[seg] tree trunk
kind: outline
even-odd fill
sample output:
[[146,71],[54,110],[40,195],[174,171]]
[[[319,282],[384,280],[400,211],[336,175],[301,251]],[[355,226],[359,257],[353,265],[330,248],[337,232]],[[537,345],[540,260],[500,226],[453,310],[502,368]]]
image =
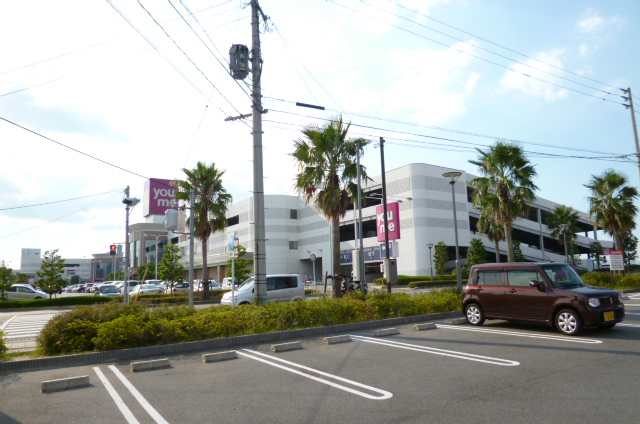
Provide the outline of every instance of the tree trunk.
[[333,276],[332,281],[333,297],[342,297],[341,284],[341,279],[338,277],[340,272],[340,244],[339,221],[339,217],[332,217],[330,223],[331,227],[331,233],[332,253],[332,270]]
[[203,271],[201,283],[202,285],[202,300],[209,300],[209,277],[207,259],[207,244],[208,238],[202,241],[202,261]]
[[505,239],[507,246],[508,262],[515,262],[515,256],[512,239],[512,232],[511,223],[505,223],[504,225],[505,235]]
[[501,262],[500,258],[499,241],[500,240],[497,240],[493,243],[495,243],[495,247],[496,263],[500,263]]

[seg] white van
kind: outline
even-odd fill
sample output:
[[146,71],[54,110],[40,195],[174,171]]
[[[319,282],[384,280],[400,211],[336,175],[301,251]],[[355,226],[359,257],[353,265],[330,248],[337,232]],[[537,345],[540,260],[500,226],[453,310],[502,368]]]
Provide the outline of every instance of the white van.
[[[275,275],[266,275],[267,285],[266,303],[275,302],[287,302],[305,299],[304,284],[301,275],[295,274],[279,274]],[[225,293],[221,300],[221,304],[226,305],[231,305],[254,304],[254,278],[252,277],[245,281],[239,288],[235,290],[235,297],[232,296],[232,292]]]

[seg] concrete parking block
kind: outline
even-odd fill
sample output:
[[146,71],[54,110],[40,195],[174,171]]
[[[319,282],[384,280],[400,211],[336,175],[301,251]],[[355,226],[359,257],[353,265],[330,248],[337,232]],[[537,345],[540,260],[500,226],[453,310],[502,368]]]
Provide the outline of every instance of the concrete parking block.
[[202,360],[204,363],[217,362],[226,360],[237,359],[237,351],[225,351],[227,352],[222,352],[206,354],[202,354]]
[[414,328],[414,331],[421,331],[435,329],[437,328],[435,324],[436,323],[425,323],[421,324],[415,324],[413,328]]
[[170,363],[168,358],[160,359],[147,361],[133,362],[130,364],[131,368],[131,372],[136,372],[149,370],[156,369],[166,368],[170,367]]
[[468,322],[466,318],[455,318],[451,320],[451,325],[460,325],[467,324]]
[[343,335],[339,336],[327,337],[323,339],[323,343],[328,344],[334,344],[350,342],[352,341],[352,339],[350,335]]
[[389,329],[384,329],[376,330],[373,335],[376,337],[381,337],[386,336],[399,334],[399,330],[395,328],[387,328]]
[[89,377],[90,376],[86,375],[85,376],[81,376],[45,381],[41,382],[41,393],[49,393],[53,392],[87,386],[90,386]]
[[279,344],[272,345],[271,348],[272,352],[282,352],[286,351],[302,349],[302,347],[301,342],[297,341],[296,342],[292,342]]

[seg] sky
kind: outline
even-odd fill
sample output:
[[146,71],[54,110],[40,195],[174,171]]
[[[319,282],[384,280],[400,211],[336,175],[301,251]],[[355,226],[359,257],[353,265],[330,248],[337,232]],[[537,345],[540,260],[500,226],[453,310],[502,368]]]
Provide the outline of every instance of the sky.
[[[263,155],[265,194],[295,194],[292,188],[296,170],[290,154],[305,125],[320,125],[340,114],[351,124],[350,136],[371,139],[361,163],[372,177],[381,173],[379,137],[385,137],[385,166],[388,171],[412,163],[426,163],[478,174],[469,161],[500,139],[521,145],[537,170],[538,196],[588,212],[588,180],[610,168],[627,175],[630,185],[638,186],[639,180],[630,112],[624,106],[621,88],[635,90],[634,100],[640,109],[640,60],[632,43],[640,39],[640,2],[633,0],[514,1],[510,0],[260,0],[260,4],[269,21],[261,33],[263,69]],[[142,198],[145,178],[179,179],[200,160],[224,170],[223,183],[236,202],[251,197],[253,186],[251,119],[224,121],[227,117],[250,113],[250,78],[236,82],[228,73],[228,52],[231,44],[251,45],[250,9],[242,0],[88,1],[4,0],[0,6],[0,87],[0,260],[18,270],[22,248],[57,249],[63,258],[87,258],[125,240],[123,189],[129,185],[132,197]],[[141,204],[131,211],[131,223],[143,222]],[[325,106],[325,111],[296,107],[296,102]]]

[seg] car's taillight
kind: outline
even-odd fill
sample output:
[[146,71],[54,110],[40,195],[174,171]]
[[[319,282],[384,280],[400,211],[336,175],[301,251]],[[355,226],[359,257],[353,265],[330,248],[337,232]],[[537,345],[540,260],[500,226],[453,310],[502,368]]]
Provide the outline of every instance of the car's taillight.
[[139,292],[140,294],[144,294],[144,291],[140,290]]

